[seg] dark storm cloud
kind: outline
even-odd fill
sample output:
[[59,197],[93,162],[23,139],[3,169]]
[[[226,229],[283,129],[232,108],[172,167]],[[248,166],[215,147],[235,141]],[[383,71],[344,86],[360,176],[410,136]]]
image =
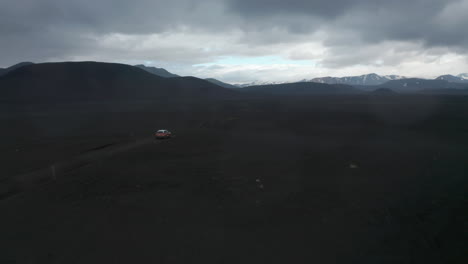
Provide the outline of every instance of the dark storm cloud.
[[[303,31],[308,28],[311,32],[317,29],[317,20],[320,27],[338,36],[346,31],[351,31],[361,39],[370,42],[376,42],[388,40],[422,40],[427,46],[438,45],[446,45],[461,46],[467,44],[468,35],[464,33],[468,27],[468,5],[466,0],[361,0],[294,0],[290,1],[272,0],[229,0],[229,9],[246,19],[254,21],[270,21],[275,17],[290,18],[290,23],[277,24],[276,26],[285,27],[293,31],[297,25],[292,22],[299,17],[303,20],[300,26]],[[333,43],[333,38],[327,43],[332,44],[347,44],[346,41]],[[309,18],[310,23],[304,22],[304,17]],[[283,18],[283,22],[288,21]]]
[[[115,47],[102,46],[103,39],[113,34],[140,36],[141,41],[153,34],[166,34],[161,37],[179,33],[183,35],[204,35],[203,43],[220,42],[210,56],[229,56],[234,52],[249,56],[258,51],[268,52],[268,47],[281,44],[285,48],[291,45],[308,41],[320,41],[329,51],[326,57],[322,58],[323,63],[337,67],[358,63],[360,59],[371,62],[378,53],[376,45],[390,41],[417,43],[426,48],[441,47],[448,48],[460,54],[467,55],[468,39],[466,32],[468,25],[468,0],[269,0],[138,0],[134,1],[122,0],[0,0],[0,66],[7,66],[20,60],[33,60],[37,61],[81,57],[92,54],[106,54],[109,60],[128,60],[142,57],[148,51],[135,49],[127,54],[122,51],[120,42],[116,40]],[[176,61],[191,54],[200,62],[205,53],[195,54],[197,50],[190,46],[190,52],[182,51],[180,38],[175,38],[174,48],[166,51],[181,50],[172,54],[160,54],[158,58]],[[356,52],[359,56],[342,56],[356,49],[366,49],[368,45],[375,45],[371,52]],[[241,32],[234,42],[229,38],[232,31]],[[226,43],[238,45],[224,48],[225,44],[218,39],[225,36]],[[207,37],[210,33],[216,40],[212,41]],[[321,34],[319,39],[312,35],[316,33]],[[159,48],[155,42],[155,52]],[[222,54],[225,48],[228,54]]]
[[294,15],[299,14],[303,14],[324,17],[335,17],[343,13],[357,2],[359,1],[338,0],[332,1],[328,0],[322,1],[309,1],[305,0],[293,1],[271,0],[255,0],[251,1],[247,0],[228,0],[229,7],[234,11],[245,16],[250,16],[254,17],[261,16],[265,16],[290,14]]
[[[216,11],[217,2],[212,0],[198,2],[187,0],[164,1],[160,0],[140,0],[136,1],[120,0],[82,0],[78,1],[70,0],[0,0],[0,66],[7,66],[20,60],[31,60],[40,61],[53,59],[57,60],[69,58],[75,56],[83,56],[94,53],[99,47],[99,38],[114,33],[140,35],[177,31],[180,27],[194,27],[194,29],[201,29],[214,30],[220,23],[215,23],[211,20],[223,15]],[[215,14],[206,17],[205,12],[209,12],[207,6],[211,6]]]
[[191,1],[180,0],[176,1],[144,0],[135,1],[119,0],[103,0],[99,1],[91,0],[82,0],[78,1],[68,0],[28,0],[10,1],[2,0],[0,12],[0,30],[2,31],[15,29],[23,31],[43,30],[50,27],[68,26],[77,29],[85,29],[103,33],[115,32],[136,34],[141,33],[152,33],[166,30],[170,30],[172,26],[179,23],[183,23],[185,19],[190,22],[190,14],[201,4],[195,4]]

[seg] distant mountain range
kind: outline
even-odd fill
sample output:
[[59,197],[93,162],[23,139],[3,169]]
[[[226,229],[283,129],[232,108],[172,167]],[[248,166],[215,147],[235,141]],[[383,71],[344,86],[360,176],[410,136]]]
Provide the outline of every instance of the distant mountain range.
[[[396,92],[400,93],[411,92],[409,93],[420,92],[429,93],[433,92],[439,94],[446,92],[449,94],[464,94],[468,93],[468,74],[460,74],[456,76],[450,75],[444,75],[434,79],[408,78],[404,76],[394,75],[381,76],[374,73],[366,75],[342,77],[328,77],[316,78],[293,83],[271,82],[256,82],[232,85],[220,85],[227,88],[237,87],[242,91],[261,93],[278,94],[350,94],[360,92],[378,91],[375,94],[391,94]],[[307,83],[312,84],[324,84],[323,86],[313,85],[306,85]]]
[[[402,80],[407,79],[416,79],[398,75],[380,75],[373,73],[370,74],[362,75],[358,76],[336,77],[322,77],[310,79],[305,79],[298,82],[310,82],[330,84],[342,84],[356,86],[375,86],[382,85],[390,81]],[[460,83],[468,83],[468,73],[464,73],[456,76],[450,75],[442,75],[434,80],[444,80],[449,82]],[[289,82],[251,82],[253,83],[236,84],[236,86],[242,88],[251,86],[266,85],[284,84]],[[418,79],[421,80],[426,80],[424,79]]]
[[[429,84],[430,88],[439,84],[443,84],[444,87],[452,87],[444,83],[438,82],[432,83],[425,79],[415,78],[410,78],[398,75],[380,75],[373,73],[369,74],[357,76],[337,77],[321,77],[308,80],[306,79],[297,83],[310,82],[328,84],[341,84],[355,86],[379,86],[391,81],[404,80],[408,80],[407,85],[408,87],[417,89],[425,84]],[[227,83],[211,78],[205,79],[205,80],[225,88],[244,88],[254,86],[280,85],[285,84],[289,84],[292,82],[279,82],[257,81],[248,83],[234,84]],[[468,73],[456,75],[443,75],[436,78],[435,81],[446,81],[452,83],[459,83],[468,84]],[[156,75],[167,78],[180,77],[179,75],[173,74],[162,68],[149,67],[142,65],[135,65],[138,67]],[[410,80],[420,80],[423,85],[418,85]],[[391,82],[389,86],[395,86]]]
[[464,74],[460,74],[456,76],[452,75],[444,75],[440,76],[435,80],[444,80],[449,82],[460,83],[468,83],[468,74],[466,73]]
[[468,73],[463,73],[456,76],[462,78],[466,80],[468,79]]
[[396,75],[391,75],[381,76],[374,73],[368,74],[359,76],[337,77],[327,77],[315,78],[307,81],[312,82],[320,83],[335,84],[360,85],[379,85],[387,82],[393,80],[405,79],[407,77]]
[[[450,75],[443,75],[433,79],[407,78],[403,76],[393,75],[381,76],[373,73],[359,76],[337,77],[328,77],[316,78],[293,83],[269,82],[256,82],[232,85],[212,78],[202,80],[194,77],[181,77],[162,68],[150,67],[143,65],[132,66],[128,65],[91,62],[69,63],[56,63],[34,64],[30,62],[23,62],[4,69],[0,69],[0,87],[4,93],[24,93],[25,98],[33,95],[38,98],[42,97],[44,89],[53,94],[60,93],[67,88],[55,91],[60,86],[76,86],[81,85],[95,94],[89,95],[91,100],[103,86],[114,86],[117,92],[108,90],[110,99],[118,97],[119,92],[123,93],[124,86],[131,90],[132,83],[138,83],[138,87],[152,84],[158,92],[151,91],[146,88],[139,90],[140,95],[134,94],[128,99],[137,98],[153,98],[156,94],[164,96],[198,96],[194,91],[198,89],[201,94],[205,92],[202,87],[208,87],[205,89],[226,88],[230,89],[220,89],[225,92],[233,90],[261,94],[349,94],[363,92],[377,91],[377,94],[388,94],[392,91],[400,93],[411,92],[466,94],[468,90],[468,74]],[[33,90],[25,92],[33,86],[47,86],[41,90]],[[80,98],[85,94],[78,95],[71,91],[70,97]],[[15,91],[5,87],[19,87]],[[169,87],[173,87],[174,91],[168,91]],[[105,95],[100,95],[99,98],[105,98]],[[0,99],[9,97],[4,95]],[[154,76],[150,82],[150,76]],[[108,74],[112,71],[113,75]]]
[[[278,82],[260,81],[253,81],[255,82],[244,83],[240,83],[232,84],[236,87],[239,88],[243,88],[253,86],[260,86],[271,85],[275,85],[291,83],[292,82]],[[306,81],[302,81],[300,82],[304,82]]]

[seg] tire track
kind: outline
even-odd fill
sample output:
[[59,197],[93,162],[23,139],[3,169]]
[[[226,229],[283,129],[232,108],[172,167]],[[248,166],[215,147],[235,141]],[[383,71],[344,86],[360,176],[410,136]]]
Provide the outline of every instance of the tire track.
[[34,171],[5,178],[4,180],[0,181],[0,201],[12,198],[26,191],[34,188],[39,185],[52,181],[67,174],[67,173],[102,159],[146,145],[153,144],[159,144],[161,141],[155,141],[153,137],[148,138],[144,138],[129,142],[121,143],[112,143],[99,146],[86,151],[81,154],[66,160],[59,161],[54,163],[48,167]]

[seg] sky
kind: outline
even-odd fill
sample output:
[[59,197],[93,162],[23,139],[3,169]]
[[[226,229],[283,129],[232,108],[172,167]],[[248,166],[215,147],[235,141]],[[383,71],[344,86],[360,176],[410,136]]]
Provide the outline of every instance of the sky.
[[0,67],[7,67],[22,61],[44,62],[67,61],[99,61],[146,65],[164,68],[174,73],[185,76],[209,77],[232,83],[246,83],[256,81],[270,81],[274,82],[295,81],[325,76],[347,76],[371,73],[400,75],[429,78],[444,74],[458,74],[468,71],[468,0],[245,0],[56,0],[0,0]]

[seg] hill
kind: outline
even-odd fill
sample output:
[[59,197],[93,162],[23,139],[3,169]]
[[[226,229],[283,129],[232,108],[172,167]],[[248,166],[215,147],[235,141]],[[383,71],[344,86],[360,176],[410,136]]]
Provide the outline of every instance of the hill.
[[29,62],[23,62],[16,64],[5,69],[0,68],[0,76],[4,75],[11,71],[15,70],[21,67],[34,64],[35,63]]
[[357,94],[363,92],[358,89],[348,85],[333,85],[320,83],[306,82],[300,82],[296,83],[290,83],[284,84],[268,85],[252,86],[244,88],[238,89],[243,92],[248,92],[260,94],[283,95],[310,95],[333,94]]
[[394,91],[388,88],[379,88],[371,92],[372,94],[377,95],[394,95],[398,94]]
[[380,85],[359,85],[353,86],[362,90],[371,92],[383,89],[389,89],[394,92],[401,93],[417,93],[422,92],[427,93],[431,93],[431,91],[438,94],[447,92],[448,93],[452,93],[451,89],[458,90],[462,90],[468,88],[468,84],[459,83],[451,82],[442,79],[434,80],[413,78],[409,79],[405,79],[397,80],[390,81]]
[[0,78],[0,94],[3,101],[26,102],[35,102],[39,103],[50,102],[98,102],[144,100],[186,98],[194,99],[223,98],[235,94],[235,92],[218,86],[206,81],[192,77],[162,78],[135,67],[121,64],[90,62],[66,62],[62,63],[49,63],[29,65],[22,67],[8,73]]
[[235,89],[233,88],[237,88],[239,87],[223,82],[213,78],[206,78],[208,79],[204,79],[207,81],[222,87],[226,88]]
[[468,87],[466,88],[452,88],[434,89],[425,89],[420,92],[426,94],[439,95],[468,95]]
[[172,78],[179,77],[181,76],[172,73],[162,68],[150,67],[143,65],[135,65],[135,67],[137,67],[155,75],[166,78]]
[[[174,78],[179,77],[181,76],[172,73],[163,68],[150,67],[143,65],[135,65],[135,67],[142,69],[148,72],[161,77],[168,78]],[[237,88],[236,86],[226,83],[223,82],[213,78],[207,78],[205,80],[218,86],[226,88]]]
[[397,92],[417,92],[425,90],[438,89],[461,89],[466,88],[467,84],[453,83],[446,80],[432,80],[413,78],[406,79],[396,80],[390,81],[376,87],[377,88],[388,88],[393,90]]

